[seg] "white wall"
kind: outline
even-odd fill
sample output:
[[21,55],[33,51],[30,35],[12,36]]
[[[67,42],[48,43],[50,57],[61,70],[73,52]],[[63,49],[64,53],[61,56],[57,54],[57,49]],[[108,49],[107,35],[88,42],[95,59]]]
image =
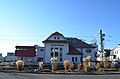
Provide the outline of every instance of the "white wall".
[[[111,51],[112,56],[111,54],[110,59],[112,61],[119,61],[120,59],[120,45],[119,45]],[[116,57],[114,57],[115,54]]]
[[[70,60],[72,63],[72,57],[77,57],[77,59],[78,61],[74,63],[82,63],[80,61],[81,55],[67,55],[67,54],[69,51],[69,44],[65,43],[67,44],[62,43],[64,44],[60,43],[48,43],[46,44],[45,45],[45,61],[46,63],[50,63],[50,59],[51,55],[50,57],[51,49],[51,47],[56,48],[54,47],[59,47],[57,48],[62,47],[63,49],[63,56],[62,54],[63,58],[63,61],[66,60]],[[84,53],[83,58],[84,58],[88,56],[88,55],[91,56],[91,60],[95,61],[96,57],[95,59],[95,54],[96,50],[92,48],[91,47],[91,52],[89,53],[86,52],[86,48],[84,48],[83,50],[82,48],[83,55]],[[59,62],[58,60],[58,63],[63,63],[63,62]],[[63,45],[64,46],[59,46],[59,45]],[[80,50],[82,49],[77,49]],[[53,45],[55,46],[52,46]]]
[[86,52],[87,48],[84,48],[82,49],[83,53],[83,58],[86,58],[88,55],[91,56],[91,60],[93,60],[94,62],[95,58],[95,53],[96,51],[92,48],[91,47],[91,52],[89,53]]
[[5,57],[6,61],[13,61],[17,60],[17,57],[15,56],[7,56]]
[[[67,40],[65,38],[59,35],[54,35],[52,36],[51,36],[47,39],[51,40]],[[55,39],[55,38],[56,38],[57,39]],[[59,38],[60,39],[58,39],[58,38]]]
[[[62,48],[63,50],[61,52],[62,52],[62,57],[64,61],[67,57],[68,50],[69,48],[68,48],[69,47],[68,44],[65,43],[47,43],[45,44],[45,61],[46,63],[50,63],[50,58],[51,58],[51,48]],[[58,63],[63,63],[58,60]],[[59,51],[58,52],[59,52]],[[58,53],[59,54],[59,53]]]
[[[80,64],[81,62],[81,56],[79,55],[67,55],[67,60],[69,60],[72,64],[72,57],[74,57],[74,63]],[[77,56],[77,61],[75,61],[75,59]]]
[[4,61],[4,57],[2,56],[0,56],[0,62]]
[[[33,61],[34,57],[23,57],[23,61],[27,62],[28,60],[28,62]],[[17,57],[17,60],[21,60],[21,57]]]
[[38,63],[37,62],[39,58],[43,58],[43,62],[44,62],[45,54],[44,56],[45,51],[45,48],[43,47],[38,46],[37,48],[36,46],[36,56],[34,58],[34,63]]

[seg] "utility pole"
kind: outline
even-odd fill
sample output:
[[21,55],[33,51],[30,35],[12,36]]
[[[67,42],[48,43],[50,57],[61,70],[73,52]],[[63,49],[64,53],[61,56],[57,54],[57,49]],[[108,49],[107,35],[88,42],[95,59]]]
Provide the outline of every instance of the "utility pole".
[[102,59],[103,59],[104,47],[104,43],[103,42],[105,39],[104,40],[105,34],[102,33],[102,30],[99,31],[100,39],[100,51],[102,55]]

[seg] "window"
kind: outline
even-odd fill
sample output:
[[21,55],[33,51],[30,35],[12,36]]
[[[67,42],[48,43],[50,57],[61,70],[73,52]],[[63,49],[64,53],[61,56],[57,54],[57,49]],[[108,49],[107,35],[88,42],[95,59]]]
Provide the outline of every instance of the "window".
[[61,49],[60,47],[60,51],[63,51],[62,47]]
[[51,57],[53,57],[53,52],[51,52]]
[[15,50],[23,50],[19,48],[18,48]]
[[77,57],[75,57],[75,62],[77,62]]
[[116,55],[113,55],[113,59],[116,59]]
[[53,38],[56,39],[56,37]]
[[39,50],[42,51],[44,51],[44,49]]
[[7,53],[7,56],[14,56],[14,53]]
[[58,48],[55,48],[55,51],[58,51]]
[[115,51],[115,54],[118,54],[118,51]]
[[59,36],[57,39],[59,40]]
[[18,48],[15,50],[27,50],[29,49],[22,48]]
[[72,62],[74,62],[74,57],[72,57]]
[[91,53],[93,51],[90,49],[86,49],[87,54],[88,53]]
[[39,62],[43,61],[43,58],[38,58],[37,62]]
[[54,51],[54,48],[51,48],[51,51]]
[[62,52],[60,52],[60,57],[62,57]]
[[60,58],[60,61],[62,61],[62,58]]
[[58,52],[55,52],[55,57],[58,57]]

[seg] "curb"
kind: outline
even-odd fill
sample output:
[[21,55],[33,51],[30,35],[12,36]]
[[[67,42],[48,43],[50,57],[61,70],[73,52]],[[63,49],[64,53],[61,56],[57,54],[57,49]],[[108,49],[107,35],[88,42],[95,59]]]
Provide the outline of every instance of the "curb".
[[39,74],[55,74],[68,75],[105,75],[116,74],[120,74],[120,72],[41,72],[27,71],[19,71],[7,70],[4,70],[0,71],[0,72],[9,73],[26,73]]

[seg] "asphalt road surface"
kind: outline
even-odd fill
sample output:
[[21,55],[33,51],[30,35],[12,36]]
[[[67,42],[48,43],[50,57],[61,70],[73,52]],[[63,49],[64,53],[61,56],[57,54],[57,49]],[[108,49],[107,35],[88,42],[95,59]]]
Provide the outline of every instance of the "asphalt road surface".
[[0,79],[120,79],[120,74],[106,75],[72,75],[58,74],[39,74],[25,73],[6,73],[0,72]]

